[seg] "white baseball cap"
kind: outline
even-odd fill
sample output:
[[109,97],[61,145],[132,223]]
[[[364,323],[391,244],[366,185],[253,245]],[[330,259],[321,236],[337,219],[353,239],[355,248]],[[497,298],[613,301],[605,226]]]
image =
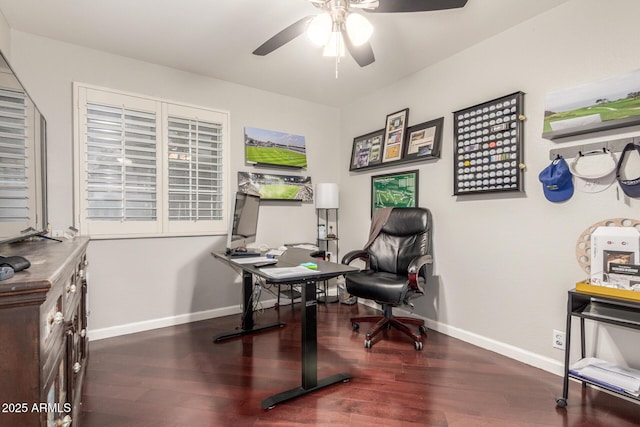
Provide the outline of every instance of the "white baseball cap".
[[603,191],[608,188],[615,182],[616,178],[615,172],[617,164],[617,159],[613,152],[603,148],[603,150],[592,151],[585,153],[581,153],[571,161],[569,168],[574,178],[574,187],[579,191],[589,193],[595,193]]

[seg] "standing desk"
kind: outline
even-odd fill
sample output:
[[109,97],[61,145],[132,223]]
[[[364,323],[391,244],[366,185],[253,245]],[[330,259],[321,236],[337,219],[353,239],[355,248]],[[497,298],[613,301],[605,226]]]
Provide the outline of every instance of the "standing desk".
[[243,305],[242,325],[241,329],[218,335],[214,338],[214,342],[218,343],[226,339],[249,334],[269,328],[286,326],[281,322],[273,323],[260,326],[255,326],[253,318],[253,274],[262,277],[267,283],[276,284],[300,284],[302,289],[301,346],[301,368],[302,372],[301,386],[274,395],[262,401],[262,408],[271,409],[277,404],[312,392],[339,382],[346,382],[352,377],[347,373],[339,373],[323,379],[318,380],[317,369],[317,311],[316,282],[330,279],[354,271],[358,271],[356,267],[319,260],[311,257],[311,251],[298,248],[291,248],[278,258],[278,263],[262,269],[282,267],[294,267],[306,262],[315,262],[319,269],[312,275],[274,279],[264,273],[260,268],[256,268],[251,264],[240,264],[234,263],[232,258],[223,253],[213,252],[212,255],[217,259],[241,270],[242,278]]

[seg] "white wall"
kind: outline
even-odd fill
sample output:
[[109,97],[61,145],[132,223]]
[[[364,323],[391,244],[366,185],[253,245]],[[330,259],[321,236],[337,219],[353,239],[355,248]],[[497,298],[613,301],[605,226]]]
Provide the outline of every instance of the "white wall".
[[[334,159],[339,139],[339,113],[336,109],[151,64],[13,31],[11,35],[12,65],[48,121],[48,150],[49,216],[53,230],[63,230],[73,223],[72,104],[72,82],[77,81],[197,105],[230,111],[231,121],[232,186],[236,184],[236,170],[255,170],[244,164],[243,127],[251,126],[305,135],[309,158],[307,170],[299,173],[279,170],[258,169],[265,172],[311,175],[313,182],[335,181],[340,171]],[[152,326],[155,320],[201,312],[211,316],[223,309],[240,304],[241,296],[234,271],[211,258],[210,251],[224,249],[226,236],[207,237],[93,241],[89,244],[91,329],[109,335],[103,328],[116,328],[113,333],[128,331],[123,325],[139,322],[150,322],[132,328]],[[287,242],[314,241],[316,224],[315,210],[312,203],[286,202],[266,202],[261,214],[258,232],[258,240],[277,246]]]
[[[416,300],[417,312],[430,318],[432,326],[451,334],[553,371],[558,371],[564,353],[551,347],[552,329],[565,330],[566,291],[586,277],[575,258],[575,244],[582,231],[599,220],[618,217],[640,218],[640,201],[632,200],[627,204],[618,198],[617,185],[600,194],[577,193],[567,202],[554,204],[545,200],[537,175],[549,162],[549,150],[577,143],[555,143],[541,138],[545,94],[550,91],[630,71],[640,67],[637,47],[640,40],[636,20],[640,12],[640,3],[635,0],[574,0],[499,35],[342,109],[341,114],[341,183],[343,192],[341,211],[350,213],[341,217],[341,230],[351,230],[340,242],[346,250],[360,247],[366,239],[368,228],[370,175],[417,168],[415,164],[370,172],[349,173],[348,166],[353,137],[381,128],[387,114],[405,107],[410,107],[409,125],[444,116],[445,122],[441,160],[419,165],[419,204],[432,210],[434,221],[435,280],[431,282],[429,297]],[[453,197],[453,157],[452,112],[503,96],[518,91],[525,91],[525,193]],[[634,354],[628,362],[638,365],[640,355]],[[619,348],[603,349],[617,354]]]
[[11,35],[11,31],[9,26],[3,14],[0,13],[0,49],[6,58],[9,60],[11,59],[11,51],[10,47]]
[[[71,84],[74,80],[231,111],[234,170],[245,170],[241,145],[244,124],[306,134],[310,160],[308,172],[315,182],[340,180],[341,188],[341,253],[362,246],[369,228],[369,191],[371,175],[415,168],[420,169],[420,205],[432,209],[435,226],[435,275],[426,298],[416,300],[418,313],[432,319],[429,326],[557,373],[564,353],[551,348],[551,330],[565,328],[566,291],[585,276],[574,257],[576,240],[583,230],[599,220],[616,217],[640,217],[637,200],[619,201],[615,187],[596,195],[579,194],[563,204],[553,204],[545,200],[536,176],[549,163],[548,151],[568,143],[555,143],[541,139],[545,93],[639,68],[640,62],[636,53],[639,40],[635,19],[640,11],[637,0],[574,0],[339,110],[17,32],[11,32],[12,64],[49,121],[49,183],[50,215],[53,227],[64,228],[72,222],[71,111]],[[194,238],[91,241],[91,328],[101,329],[212,310],[220,311],[241,301],[233,272],[209,260],[209,250],[223,248],[223,238]],[[452,197],[452,112],[520,90],[525,92],[525,163],[525,193]],[[359,173],[347,172],[353,137],[382,128],[386,114],[409,106],[411,124],[445,116],[442,157],[438,162]],[[267,205],[259,230],[263,240],[272,243],[314,239],[315,213],[312,205],[273,205]],[[600,338],[605,351],[633,365],[640,365],[618,340],[609,340],[606,335]],[[285,218],[287,227],[273,227]]]

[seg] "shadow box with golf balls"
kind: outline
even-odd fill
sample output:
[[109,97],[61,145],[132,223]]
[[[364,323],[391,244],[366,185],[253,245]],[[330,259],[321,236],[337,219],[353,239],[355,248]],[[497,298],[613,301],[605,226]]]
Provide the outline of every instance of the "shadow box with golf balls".
[[524,93],[519,92],[458,111],[454,112],[454,195],[517,191],[524,191],[523,180],[523,119]]

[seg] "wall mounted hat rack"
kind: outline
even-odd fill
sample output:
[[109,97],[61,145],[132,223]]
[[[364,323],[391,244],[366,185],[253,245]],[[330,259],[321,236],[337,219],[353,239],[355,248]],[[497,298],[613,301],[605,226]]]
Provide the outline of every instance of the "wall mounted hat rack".
[[551,160],[555,159],[558,155],[568,159],[574,158],[582,154],[598,151],[608,150],[615,153],[621,152],[628,143],[632,143],[640,144],[640,136],[638,137],[630,137],[613,140],[572,146],[554,149],[550,150],[549,155],[549,159]]

